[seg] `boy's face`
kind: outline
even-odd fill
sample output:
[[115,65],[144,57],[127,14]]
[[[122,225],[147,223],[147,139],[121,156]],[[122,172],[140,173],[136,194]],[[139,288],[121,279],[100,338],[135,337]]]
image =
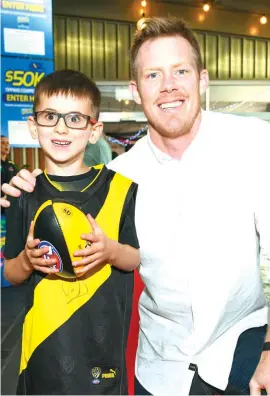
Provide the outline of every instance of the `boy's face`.
[[[28,122],[30,131],[33,138],[38,139],[41,146],[45,153],[46,157],[56,164],[71,164],[83,159],[85,148],[88,142],[95,144],[101,135],[103,127],[102,123],[98,122],[94,125],[85,121],[85,126],[81,130],[81,122],[77,128],[78,120],[82,119],[81,115],[89,116],[94,120],[94,116],[91,109],[91,104],[90,100],[83,98],[79,99],[75,97],[63,95],[54,95],[50,97],[43,95],[40,99],[36,112],[44,112],[40,118],[29,117]],[[66,114],[74,113],[67,118],[67,123],[72,125],[72,128],[66,125],[64,118],[60,118],[55,126],[44,126],[57,119],[56,113]]]

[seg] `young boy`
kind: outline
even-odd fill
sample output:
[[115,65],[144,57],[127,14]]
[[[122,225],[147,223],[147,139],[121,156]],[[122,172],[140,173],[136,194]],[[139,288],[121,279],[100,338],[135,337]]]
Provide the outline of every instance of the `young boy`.
[[[131,311],[133,286],[133,269],[139,265],[139,247],[134,224],[134,212],[137,184],[101,165],[89,169],[83,164],[84,151],[88,142],[95,144],[102,132],[103,123],[96,121],[99,115],[100,93],[95,84],[80,72],[62,69],[43,78],[36,87],[34,103],[34,116],[29,117],[28,124],[32,136],[38,139],[45,154],[46,171],[37,177],[35,190],[31,193],[22,192],[20,199],[12,199],[12,205],[7,210],[7,238],[5,250],[5,276],[12,284],[20,284],[28,280],[31,291],[23,327],[21,362],[17,394],[127,394],[125,354]],[[93,229],[92,234],[82,236],[82,240],[91,241],[91,246],[75,252],[74,256],[83,257],[73,265],[81,267],[76,272],[82,276],[72,280],[64,279],[55,274],[58,270],[53,268],[54,260],[42,258],[48,252],[47,248],[38,248],[39,240],[34,238],[32,221],[39,206],[47,200],[62,198],[78,206],[88,217]]]

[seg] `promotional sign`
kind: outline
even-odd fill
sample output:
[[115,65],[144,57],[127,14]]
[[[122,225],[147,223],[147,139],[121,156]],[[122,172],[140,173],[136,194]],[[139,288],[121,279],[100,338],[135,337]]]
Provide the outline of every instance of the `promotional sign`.
[[17,55],[39,58],[44,58],[53,59],[54,55],[53,46],[52,12],[51,0],[18,0],[14,1],[10,0],[1,0],[1,54],[8,56],[19,56]]
[[40,60],[36,61],[31,59],[23,58],[10,58],[2,57],[1,62],[2,99],[1,102],[2,111],[1,124],[1,134],[9,137],[10,144],[14,147],[38,147],[37,141],[32,139],[27,127],[27,117],[33,113],[34,88],[43,76],[53,72],[53,61],[49,60]]
[[52,17],[52,9],[51,0],[1,0],[1,7],[1,92],[2,96],[1,107],[1,134],[9,137],[10,144],[14,147],[37,147],[38,145],[36,141],[32,139],[27,127],[27,118],[33,111],[34,89],[43,76],[50,73],[54,70],[53,57],[54,59],[53,40]]

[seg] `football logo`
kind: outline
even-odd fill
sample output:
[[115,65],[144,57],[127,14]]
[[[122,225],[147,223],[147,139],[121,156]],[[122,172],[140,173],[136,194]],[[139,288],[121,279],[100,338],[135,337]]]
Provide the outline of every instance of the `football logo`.
[[63,213],[67,216],[71,216],[72,215],[72,211],[67,207],[63,207],[62,210]]
[[49,242],[44,240],[39,243],[38,248],[41,248],[46,247],[49,249],[48,253],[44,254],[43,257],[45,259],[56,259],[56,263],[52,266],[51,267],[59,270],[59,272],[62,272],[63,270],[63,263],[61,258],[60,255],[55,247]]

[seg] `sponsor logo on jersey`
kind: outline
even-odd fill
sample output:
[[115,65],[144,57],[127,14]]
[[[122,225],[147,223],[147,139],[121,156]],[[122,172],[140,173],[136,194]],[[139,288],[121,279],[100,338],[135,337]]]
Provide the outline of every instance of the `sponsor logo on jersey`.
[[49,242],[44,240],[43,242],[42,240],[38,246],[38,248],[48,247],[47,248],[49,249],[48,253],[44,254],[43,257],[45,259],[56,259],[56,264],[50,267],[53,268],[60,270],[58,271],[61,272],[63,271],[63,263],[60,255],[56,248]]
[[116,376],[116,370],[110,369],[109,372],[102,373],[102,378],[115,378]]
[[91,369],[91,376],[93,377],[92,382],[92,384],[99,385],[97,384],[106,385],[115,383],[119,380],[118,369],[116,368],[110,368],[110,366],[96,366]]

